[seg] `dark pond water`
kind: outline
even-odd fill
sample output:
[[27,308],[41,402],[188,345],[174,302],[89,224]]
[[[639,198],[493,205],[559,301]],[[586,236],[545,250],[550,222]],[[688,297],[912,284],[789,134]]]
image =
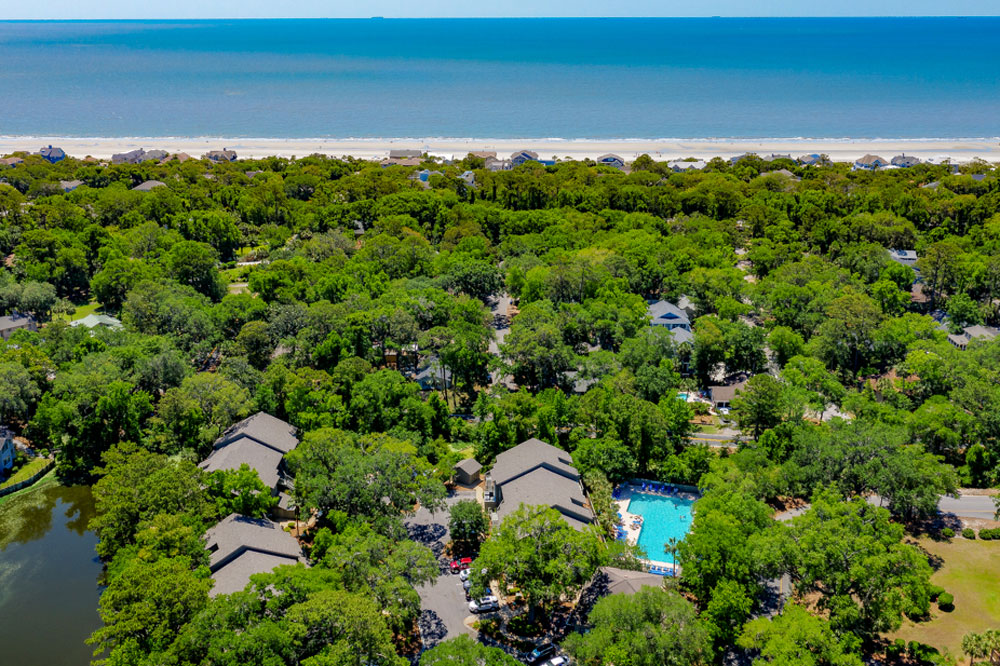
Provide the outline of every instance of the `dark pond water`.
[[87,666],[93,650],[83,642],[100,623],[97,611],[101,565],[95,554],[96,536],[86,529],[95,509],[90,488],[85,486],[65,487],[50,481],[43,481],[41,487],[0,500],[0,663],[21,666]]

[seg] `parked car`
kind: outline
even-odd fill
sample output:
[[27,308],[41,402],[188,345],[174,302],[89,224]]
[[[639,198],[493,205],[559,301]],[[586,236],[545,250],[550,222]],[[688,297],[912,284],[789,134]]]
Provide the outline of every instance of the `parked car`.
[[499,610],[500,606],[497,597],[489,595],[478,599],[476,599],[469,602],[469,610],[473,613],[478,613]]
[[525,652],[521,655],[521,660],[530,665],[536,664],[544,660],[555,656],[556,652],[556,645],[549,643],[538,646],[532,650]]
[[462,585],[465,592],[466,599],[471,599],[470,591],[472,583],[470,579],[467,578],[463,580]]
[[459,573],[463,571],[468,570],[472,562],[472,558],[467,557],[459,559],[453,560],[450,564],[450,569],[452,573]]
[[564,666],[568,663],[566,658],[561,656],[557,656],[548,662],[545,666]]

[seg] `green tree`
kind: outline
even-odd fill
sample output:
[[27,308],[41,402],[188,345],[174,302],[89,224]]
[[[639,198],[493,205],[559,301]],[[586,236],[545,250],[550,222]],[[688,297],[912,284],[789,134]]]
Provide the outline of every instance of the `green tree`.
[[522,505],[502,520],[482,546],[472,576],[474,589],[484,590],[488,581],[497,580],[503,585],[516,585],[523,593],[532,618],[536,610],[543,609],[564,595],[572,595],[589,581],[604,557],[602,544],[596,534],[589,530],[579,531],[569,526],[557,510],[549,507]]
[[38,385],[24,366],[16,362],[0,362],[0,423],[8,423],[15,418],[24,420],[33,408],[41,392]]
[[731,403],[741,430],[750,434],[755,439],[759,439],[763,432],[775,427],[790,417],[794,409],[795,405],[782,382],[767,374],[761,374],[750,378]]
[[217,302],[225,295],[225,286],[217,269],[218,255],[212,247],[206,244],[193,241],[181,241],[173,245],[167,257],[167,262],[171,276],[182,284],[190,286],[203,295]]
[[781,614],[771,618],[758,618],[747,624],[737,642],[739,646],[749,650],[756,650],[760,655],[754,659],[754,666],[769,664],[791,666],[861,666],[863,662],[858,652],[859,646],[851,636],[838,635],[833,632],[828,621],[810,613],[799,604],[787,604]]
[[499,648],[487,646],[476,642],[465,633],[456,637],[440,643],[422,654],[419,662],[419,666],[518,666],[519,662]]
[[789,574],[800,595],[819,595],[818,607],[828,612],[832,629],[839,633],[850,632],[864,639],[874,638],[880,633],[898,629],[904,614],[923,615],[929,610],[931,569],[926,556],[914,546],[904,543],[904,526],[891,522],[889,511],[869,504],[861,497],[845,503],[829,492],[814,497],[811,509],[795,518],[781,535],[786,540],[781,547]]
[[210,501],[214,502],[217,514],[221,518],[233,513],[259,518],[266,517],[278,502],[278,497],[273,495],[270,488],[261,481],[257,471],[251,468],[247,463],[243,463],[238,470],[217,470],[210,473],[205,477],[205,489]]
[[697,616],[693,606],[676,592],[647,587],[632,595],[612,595],[598,601],[589,615],[591,629],[584,634],[574,633],[565,640],[564,647],[581,666],[600,666],[616,664],[629,664],[633,666],[694,666],[711,663],[711,642],[707,631]]
[[99,537],[97,552],[103,559],[111,559],[120,548],[134,543],[136,531],[142,522],[152,520],[159,514],[183,514],[198,520],[210,510],[202,486],[203,472],[190,462],[173,460],[129,444],[123,444],[108,451],[104,456],[103,475],[94,486],[95,514],[89,525]]
[[211,581],[207,576],[193,572],[186,558],[167,558],[149,562],[137,559],[111,581],[100,597],[100,613],[103,625],[94,632],[87,642],[95,646],[95,655],[107,651],[108,659],[97,662],[106,664],[135,663],[138,655],[151,655],[165,651],[183,626],[207,604]]
[[452,505],[449,510],[449,530],[452,540],[456,544],[457,551],[465,553],[474,553],[487,535],[489,530],[489,519],[477,501],[473,500],[462,500]]

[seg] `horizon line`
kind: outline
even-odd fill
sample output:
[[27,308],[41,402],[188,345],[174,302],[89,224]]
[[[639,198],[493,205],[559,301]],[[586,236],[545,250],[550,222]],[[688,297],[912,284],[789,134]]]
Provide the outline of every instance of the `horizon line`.
[[384,20],[543,20],[562,19],[595,20],[672,19],[811,19],[913,19],[944,18],[969,19],[982,18],[1000,18],[1000,12],[993,14],[975,14],[865,15],[680,15],[614,16],[563,16],[559,15],[545,16],[342,16],[213,16],[191,17],[141,17],[121,18],[99,17],[75,18],[0,18],[1,23],[30,22],[98,22],[170,21],[253,20],[354,20],[361,21]]

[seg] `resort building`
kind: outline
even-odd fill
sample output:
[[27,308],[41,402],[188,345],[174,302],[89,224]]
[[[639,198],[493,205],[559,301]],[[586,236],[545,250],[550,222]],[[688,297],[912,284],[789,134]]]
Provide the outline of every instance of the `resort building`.
[[148,180],[131,189],[134,191],[146,192],[150,191],[155,188],[160,187],[164,187],[167,185],[161,181],[155,180]]
[[66,158],[65,152],[60,148],[51,145],[42,148],[39,153],[43,158],[53,164]]
[[568,452],[548,444],[536,438],[532,438],[498,455],[492,469],[486,474],[484,500],[486,507],[493,515],[494,521],[498,522],[517,509],[521,504],[548,506],[554,508],[560,512],[568,524],[578,530],[582,530],[593,521],[594,517],[589,501],[583,491],[580,474],[572,464],[571,456]]
[[4,426],[0,425],[0,476],[13,467],[16,449],[12,432]]
[[290,497],[284,490],[291,485],[286,478],[284,455],[294,449],[299,441],[295,435],[295,428],[288,423],[263,412],[258,413],[230,427],[216,440],[212,453],[198,465],[207,472],[219,470],[238,470],[244,464],[255,470],[264,484],[272,489],[272,493],[280,498],[276,512],[279,516],[293,517]]
[[618,155],[609,153],[599,156],[596,160],[597,164],[600,165],[609,166],[620,170],[624,169],[625,163],[624,159]]
[[975,325],[964,328],[963,332],[959,334],[951,334],[947,336],[950,343],[958,349],[965,350],[972,340],[982,340],[988,342],[994,340],[1000,333],[999,329],[992,327],[979,325]]
[[691,328],[691,322],[687,312],[670,302],[663,300],[648,303],[647,313],[651,320],[649,325],[666,327],[670,331],[676,343],[681,344],[692,341],[693,335]]
[[5,341],[9,340],[16,330],[20,330],[37,331],[37,326],[34,318],[28,315],[17,313],[13,313],[10,315],[0,317],[0,338]]
[[210,553],[209,569],[215,584],[209,595],[229,594],[244,589],[254,574],[271,572],[277,566],[305,562],[299,545],[295,538],[280,528],[278,523],[265,519],[256,519],[235,514],[231,514],[205,533],[206,547]]
[[903,153],[892,158],[891,164],[897,167],[904,168],[912,167],[920,164],[921,160],[913,156],[907,156]]
[[102,327],[114,330],[118,330],[122,328],[122,324],[120,320],[109,315],[92,313],[80,319],[71,322],[70,327],[84,327],[90,329]]

